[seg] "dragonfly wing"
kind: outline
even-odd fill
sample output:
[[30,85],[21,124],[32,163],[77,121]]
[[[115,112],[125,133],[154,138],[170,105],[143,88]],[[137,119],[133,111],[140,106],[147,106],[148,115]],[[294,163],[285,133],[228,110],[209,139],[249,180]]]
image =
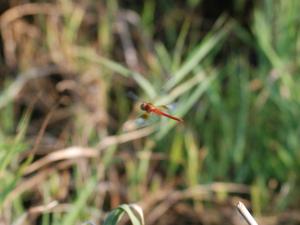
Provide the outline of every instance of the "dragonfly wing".
[[175,112],[177,107],[177,103],[173,103],[165,105],[160,105],[156,107],[163,111],[171,112]]
[[150,116],[150,113],[144,113],[142,114],[138,117],[137,118],[135,121],[135,123],[139,126],[143,126],[148,125],[154,122],[155,121],[155,117],[154,116]]
[[167,105],[158,105],[160,106],[155,106],[158,108],[163,111],[169,111],[172,109]]
[[143,113],[140,117],[146,120],[149,118],[149,113]]

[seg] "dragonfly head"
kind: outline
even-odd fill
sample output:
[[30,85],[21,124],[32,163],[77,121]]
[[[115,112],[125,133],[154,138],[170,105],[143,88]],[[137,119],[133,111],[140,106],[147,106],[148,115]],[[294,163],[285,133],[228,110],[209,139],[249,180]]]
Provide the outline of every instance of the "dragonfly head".
[[147,111],[147,103],[142,103],[140,106],[141,110],[146,111]]

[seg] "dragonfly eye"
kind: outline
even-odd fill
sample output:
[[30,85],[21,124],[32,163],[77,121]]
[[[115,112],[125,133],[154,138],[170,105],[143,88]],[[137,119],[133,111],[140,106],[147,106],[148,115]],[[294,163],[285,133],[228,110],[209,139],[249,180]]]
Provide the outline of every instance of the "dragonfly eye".
[[140,106],[141,110],[146,111],[146,104],[144,103],[143,102]]

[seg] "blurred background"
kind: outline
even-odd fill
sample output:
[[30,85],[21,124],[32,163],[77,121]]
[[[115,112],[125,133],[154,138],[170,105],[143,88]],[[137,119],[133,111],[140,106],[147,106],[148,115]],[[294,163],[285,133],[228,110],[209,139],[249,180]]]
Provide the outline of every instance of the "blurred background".
[[[137,203],[143,208],[146,225],[191,224],[242,224],[241,219],[235,209],[235,204],[242,200],[261,224],[300,224],[300,76],[300,0],[242,0],[220,1],[215,0],[161,1],[150,0],[140,1],[53,0],[47,1],[2,0],[0,7],[0,55],[0,224],[81,224],[88,220],[100,225],[108,212],[124,203]],[[184,119],[184,123],[179,124],[172,120],[152,115],[149,120],[139,121],[141,113],[139,106],[141,101],[151,102],[157,105],[176,103],[172,114]]]

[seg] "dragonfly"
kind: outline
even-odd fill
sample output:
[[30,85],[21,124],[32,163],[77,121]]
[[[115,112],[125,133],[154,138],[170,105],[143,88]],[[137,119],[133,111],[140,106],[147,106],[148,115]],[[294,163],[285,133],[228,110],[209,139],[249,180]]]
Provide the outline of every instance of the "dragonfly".
[[183,119],[179,118],[168,113],[173,107],[174,109],[174,104],[168,105],[156,106],[150,102],[141,101],[139,97],[134,93],[134,92],[130,91],[126,93],[127,97],[128,97],[134,101],[139,102],[138,106],[141,111],[143,111],[143,112],[138,118],[134,117],[137,119],[127,121],[123,126],[124,131],[125,130],[130,130],[135,129],[136,125],[137,126],[148,124],[149,126],[149,121],[151,125],[152,116],[149,116],[152,114],[163,117],[166,117],[179,123],[183,123]]
[[157,107],[159,106],[154,106],[152,103],[148,102],[144,102],[140,104],[140,109],[145,112],[142,116],[144,118],[148,118],[149,114],[153,113],[159,116],[163,116],[176,121],[179,123],[182,123],[183,121],[184,120],[180,118],[172,115],[160,109],[161,108],[168,108],[167,106],[163,106]]

